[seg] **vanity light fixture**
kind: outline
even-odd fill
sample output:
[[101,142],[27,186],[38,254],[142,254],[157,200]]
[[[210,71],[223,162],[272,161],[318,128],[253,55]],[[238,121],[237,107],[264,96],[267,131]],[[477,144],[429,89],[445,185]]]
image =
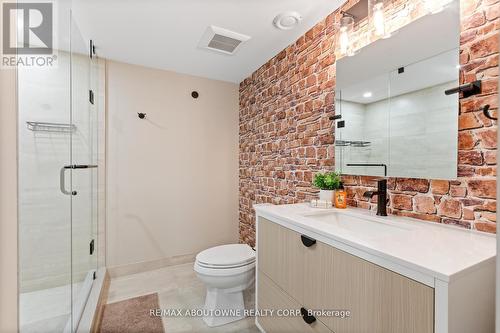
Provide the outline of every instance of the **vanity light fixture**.
[[431,14],[435,14],[440,12],[449,4],[454,0],[423,0],[426,10],[430,12]]
[[346,55],[353,55],[352,48],[350,40],[353,32],[354,22],[354,18],[347,13],[343,13],[343,17],[340,20],[340,26],[338,38],[339,51],[341,55],[345,56]]
[[373,96],[372,92],[368,91],[370,92],[365,92],[363,95],[364,98],[369,98]]
[[389,38],[391,34],[386,34],[385,18],[384,7],[384,0],[369,0],[369,19],[372,25],[373,33],[376,37],[385,38]]

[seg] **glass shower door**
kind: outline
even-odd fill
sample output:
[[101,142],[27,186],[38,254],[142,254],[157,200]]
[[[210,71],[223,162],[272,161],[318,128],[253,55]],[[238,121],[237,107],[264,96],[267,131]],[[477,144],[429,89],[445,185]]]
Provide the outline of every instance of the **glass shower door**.
[[71,17],[69,4],[60,3],[58,15],[69,20],[61,20],[61,27],[58,32],[57,66],[46,68],[18,67],[18,111],[19,233],[19,332],[75,332],[79,324],[92,284],[97,265],[97,236],[97,188],[98,124],[97,101],[91,104],[89,90],[97,91],[98,70],[96,60],[89,57],[89,42],[83,38],[76,24]]
[[92,89],[91,78],[92,66],[94,65],[89,52],[89,42],[84,39],[78,27],[72,17],[71,22],[71,123],[77,130],[71,134],[71,163],[69,167],[71,196],[71,240],[72,304],[72,327],[74,332],[77,328],[93,283],[97,267],[96,243],[97,211],[97,117]]

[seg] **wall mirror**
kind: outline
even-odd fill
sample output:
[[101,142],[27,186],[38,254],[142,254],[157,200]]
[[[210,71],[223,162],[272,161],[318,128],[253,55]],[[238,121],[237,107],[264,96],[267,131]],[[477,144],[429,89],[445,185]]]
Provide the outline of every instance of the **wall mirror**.
[[336,65],[337,80],[336,95],[336,112],[341,118],[336,120],[336,133],[335,152],[336,170],[344,174],[436,179],[457,179],[457,153],[459,94],[445,95],[445,90],[457,87],[459,83],[459,44],[460,24],[458,0],[439,13],[425,16],[402,28],[390,38],[379,40],[363,48],[353,56],[341,58]]

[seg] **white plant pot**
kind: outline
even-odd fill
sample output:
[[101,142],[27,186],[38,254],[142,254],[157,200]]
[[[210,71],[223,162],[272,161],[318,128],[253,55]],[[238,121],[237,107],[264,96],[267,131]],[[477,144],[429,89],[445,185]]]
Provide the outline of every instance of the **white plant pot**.
[[334,195],[335,191],[333,190],[320,190],[319,199],[325,201],[334,202]]

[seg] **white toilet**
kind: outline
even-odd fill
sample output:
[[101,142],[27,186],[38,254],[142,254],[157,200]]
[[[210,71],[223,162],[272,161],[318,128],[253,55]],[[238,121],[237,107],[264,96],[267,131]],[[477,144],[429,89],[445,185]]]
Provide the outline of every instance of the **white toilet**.
[[[252,285],[255,280],[255,251],[249,246],[245,244],[229,244],[210,248],[199,253],[196,257],[194,269],[201,281],[205,283],[207,290],[205,305],[205,309],[207,313],[203,318],[206,324],[211,327],[223,325],[244,318],[243,312],[244,306],[243,291]],[[214,315],[221,310],[234,310],[240,310],[240,314],[235,316],[220,316]]]

